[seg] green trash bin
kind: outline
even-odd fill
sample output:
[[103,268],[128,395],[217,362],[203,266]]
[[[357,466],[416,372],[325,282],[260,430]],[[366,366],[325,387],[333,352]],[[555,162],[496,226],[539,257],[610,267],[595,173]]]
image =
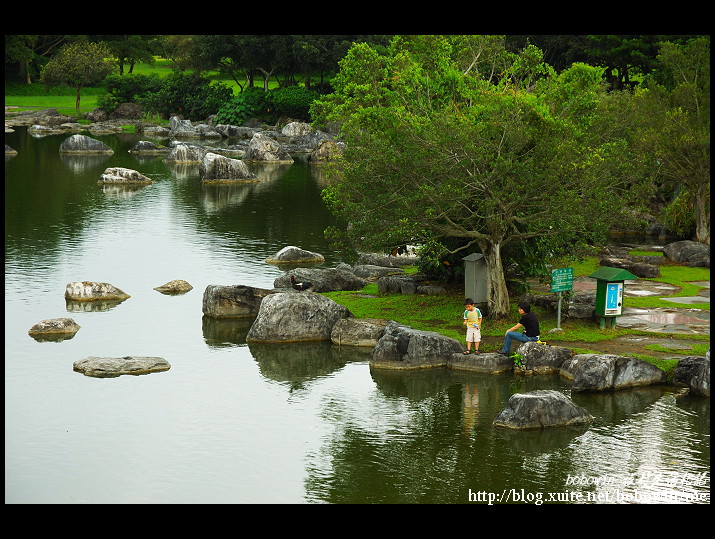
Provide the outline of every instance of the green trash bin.
[[635,275],[624,269],[603,266],[588,276],[597,280],[595,310],[595,314],[599,319],[599,324],[601,329],[607,328],[616,328],[616,317],[622,315],[623,305],[624,281],[629,280],[638,279]]

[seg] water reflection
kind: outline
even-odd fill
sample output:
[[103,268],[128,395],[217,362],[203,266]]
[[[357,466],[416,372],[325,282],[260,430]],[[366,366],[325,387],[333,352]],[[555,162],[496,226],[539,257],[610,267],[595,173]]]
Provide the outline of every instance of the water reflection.
[[[252,319],[216,320],[202,316],[202,292],[213,283],[271,288],[284,269],[263,262],[288,244],[325,255],[327,268],[342,261],[323,238],[323,230],[333,222],[320,197],[325,171],[302,162],[263,169],[260,182],[249,186],[201,186],[197,165],[172,165],[128,153],[139,137],[100,136],[116,153],[105,161],[63,160],[58,151],[62,136],[32,137],[20,129],[5,139],[19,154],[6,162],[5,201],[6,297],[6,503],[474,503],[469,492],[594,493],[677,491],[688,495],[709,492],[709,399],[683,397],[667,387],[643,388],[621,393],[571,395],[569,384],[557,376],[484,375],[441,369],[407,372],[370,369],[370,351],[326,343],[266,344],[245,342]],[[491,426],[512,393],[551,388],[565,393],[597,418],[585,431],[562,429],[517,434]],[[72,363],[85,357],[121,357],[131,355],[166,357],[173,367],[162,376],[94,379],[73,374]],[[94,301],[70,305],[63,296],[66,284],[83,278],[115,283],[132,294],[131,301],[105,306]],[[98,187],[98,176],[107,165],[137,169],[156,182],[131,196]],[[74,338],[48,344],[27,338],[27,329],[39,320],[58,317],[69,311],[83,328]],[[154,286],[181,277],[197,290],[177,297],[157,293]]]

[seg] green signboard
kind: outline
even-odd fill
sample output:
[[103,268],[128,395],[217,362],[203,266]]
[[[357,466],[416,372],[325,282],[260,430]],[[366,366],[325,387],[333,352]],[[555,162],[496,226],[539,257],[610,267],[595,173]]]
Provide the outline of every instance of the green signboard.
[[551,292],[558,292],[571,291],[573,287],[573,268],[552,269],[552,275]]

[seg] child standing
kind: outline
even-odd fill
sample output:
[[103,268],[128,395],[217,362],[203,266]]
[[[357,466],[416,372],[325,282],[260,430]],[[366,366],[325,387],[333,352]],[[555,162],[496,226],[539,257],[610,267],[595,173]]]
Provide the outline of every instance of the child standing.
[[474,343],[475,354],[479,354],[479,347],[481,339],[481,335],[482,315],[479,309],[475,306],[474,301],[470,298],[465,299],[464,323],[467,327],[466,340],[467,351],[462,352],[466,355],[470,354],[472,342]]

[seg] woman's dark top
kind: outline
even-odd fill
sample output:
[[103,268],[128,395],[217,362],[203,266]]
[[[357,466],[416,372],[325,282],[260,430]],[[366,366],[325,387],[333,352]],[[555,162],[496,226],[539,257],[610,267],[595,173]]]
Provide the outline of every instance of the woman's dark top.
[[525,328],[524,332],[527,336],[532,337],[536,337],[540,335],[539,323],[537,317],[533,312],[529,312],[524,314],[521,318],[519,322]]

